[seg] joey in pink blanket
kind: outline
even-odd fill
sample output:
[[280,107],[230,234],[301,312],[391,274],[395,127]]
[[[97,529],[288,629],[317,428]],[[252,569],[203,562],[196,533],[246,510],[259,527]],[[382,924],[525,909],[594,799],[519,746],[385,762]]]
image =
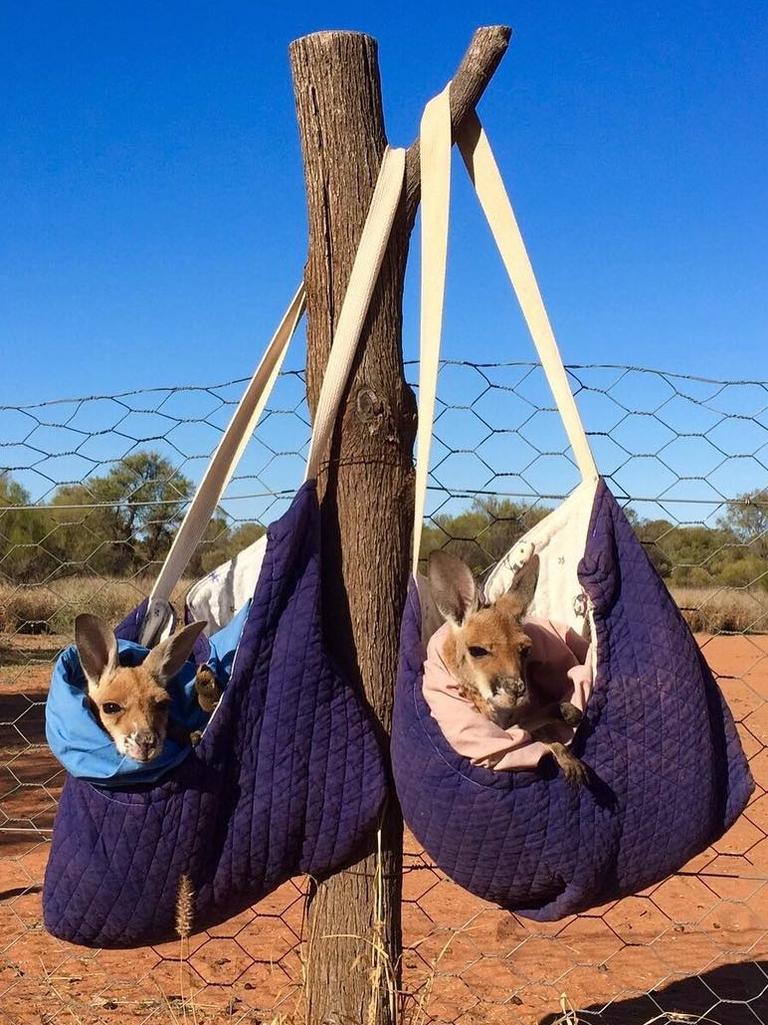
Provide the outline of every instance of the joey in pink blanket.
[[[478,765],[495,770],[534,769],[547,750],[545,744],[533,740],[528,732],[517,726],[504,730],[477,711],[471,702],[460,694],[457,683],[449,671],[442,656],[442,649],[451,627],[445,623],[432,636],[428,644],[424,673],[423,693],[432,714],[447,739],[456,751]],[[583,713],[592,689],[592,659],[588,643],[571,628],[545,619],[531,618],[522,625],[533,644],[526,663],[526,675],[530,686],[546,701],[570,701]],[[562,723],[562,741],[567,744],[573,737],[574,729]]]

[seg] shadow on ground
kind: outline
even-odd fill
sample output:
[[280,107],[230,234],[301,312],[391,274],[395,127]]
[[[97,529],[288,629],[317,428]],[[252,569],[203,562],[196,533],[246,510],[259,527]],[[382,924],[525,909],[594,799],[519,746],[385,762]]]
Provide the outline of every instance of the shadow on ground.
[[[727,964],[698,975],[679,979],[647,995],[613,1002],[609,1005],[587,1007],[576,1012],[579,1025],[657,1025],[678,1025],[682,1022],[690,1022],[699,1025],[768,1025],[768,962],[747,962]],[[539,1025],[571,1024],[558,1012],[549,1014],[540,1020]]]

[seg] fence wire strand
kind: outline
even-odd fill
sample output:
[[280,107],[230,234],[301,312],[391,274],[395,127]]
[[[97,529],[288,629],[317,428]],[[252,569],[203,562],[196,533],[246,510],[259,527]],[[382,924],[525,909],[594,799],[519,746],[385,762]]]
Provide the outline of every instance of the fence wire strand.
[[[403,955],[400,1018],[407,1025],[670,1025],[674,1022],[768,1025],[768,382],[718,380],[633,366],[575,365],[567,368],[600,468],[688,619],[730,705],[758,786],[748,808],[728,834],[672,877],[642,893],[557,923],[536,924],[478,901],[445,878],[408,834],[403,867]],[[305,880],[293,880],[237,918],[187,941],[127,951],[86,951],[54,940],[42,928],[40,890],[63,773],[44,743],[44,705],[52,662],[71,637],[74,616],[87,609],[115,623],[144,597],[245,383],[237,379],[214,385],[144,389],[0,408],[0,616],[0,1020],[10,1023],[256,1022],[289,1025],[302,1020]],[[446,545],[481,572],[572,489],[579,479],[538,364],[446,361],[442,365],[422,555]],[[210,570],[253,539],[286,508],[302,475],[309,431],[302,373],[283,373],[273,399],[190,568],[189,578]]]

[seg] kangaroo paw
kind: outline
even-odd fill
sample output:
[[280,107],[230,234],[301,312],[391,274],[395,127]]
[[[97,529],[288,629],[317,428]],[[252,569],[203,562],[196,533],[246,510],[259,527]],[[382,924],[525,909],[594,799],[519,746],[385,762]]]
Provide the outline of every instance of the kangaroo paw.
[[195,688],[199,705],[204,712],[211,713],[217,705],[222,693],[222,689],[210,667],[206,665],[200,665],[196,671]]
[[583,713],[574,705],[570,702],[562,702],[559,706],[559,710],[563,721],[570,726],[578,726],[583,717]]
[[553,743],[549,745],[549,750],[559,765],[567,782],[572,786],[577,787],[586,783],[588,779],[588,770],[582,761],[577,758],[563,745],[559,743]]

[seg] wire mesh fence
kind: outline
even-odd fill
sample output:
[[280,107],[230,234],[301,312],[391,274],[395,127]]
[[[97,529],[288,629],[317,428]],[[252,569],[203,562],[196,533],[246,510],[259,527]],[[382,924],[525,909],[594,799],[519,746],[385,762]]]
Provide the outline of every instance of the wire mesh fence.
[[[409,1025],[494,1023],[635,1025],[686,1021],[730,1025],[768,1023],[768,382],[721,382],[627,366],[568,368],[599,465],[695,631],[734,714],[758,786],[746,812],[724,838],[669,879],[636,896],[548,925],[535,924],[478,901],[443,877],[410,836],[405,838],[401,1017]],[[188,941],[129,951],[91,951],[58,942],[41,928],[40,888],[63,772],[45,747],[43,711],[52,662],[71,637],[74,616],[87,609],[115,622],[146,595],[194,487],[244,385],[237,381],[208,387],[158,389],[0,409],[0,624],[0,1017],[7,1022],[289,1022],[301,1020],[305,882],[294,879],[244,914]],[[424,549],[448,546],[482,571],[577,483],[577,475],[537,363],[445,363],[441,372]],[[286,507],[301,476],[309,432],[302,374],[286,373],[190,568],[190,578],[208,571],[249,542]]]

